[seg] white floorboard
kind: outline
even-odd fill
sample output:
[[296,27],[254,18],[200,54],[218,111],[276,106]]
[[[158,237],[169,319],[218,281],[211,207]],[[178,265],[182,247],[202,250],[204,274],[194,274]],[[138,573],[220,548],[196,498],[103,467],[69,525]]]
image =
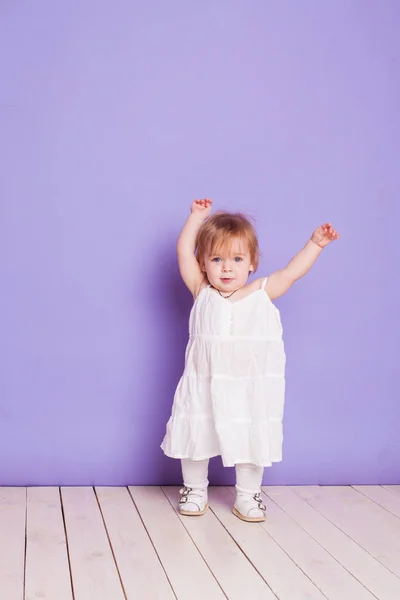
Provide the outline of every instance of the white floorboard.
[[398,577],[400,576],[400,520],[379,505],[351,487],[337,486],[319,487],[300,487],[296,488],[297,492],[312,506],[321,514],[347,535],[390,571]]
[[74,600],[124,600],[124,595],[118,572],[116,567],[95,494],[93,488],[87,487],[62,487],[62,500],[64,509],[67,537],[71,567],[74,595]]
[[375,597],[358,581],[327,551],[285,512],[270,496],[274,497],[270,488],[267,488],[268,492],[264,497],[267,508],[268,520],[262,525],[266,530],[291,557],[302,570],[315,584],[327,598],[339,598],[343,600],[371,600]]
[[248,524],[238,519],[231,510],[235,498],[228,488],[222,487],[215,487],[210,489],[210,503],[214,513],[250,561],[262,576],[269,584],[272,590],[280,600],[321,600],[325,597],[307,576],[260,524]]
[[27,492],[25,488],[3,487],[0,490],[0,589],[4,597],[8,600],[23,600],[24,593],[25,549],[26,507],[26,496]]
[[29,487],[27,491],[27,522],[25,596],[25,600],[36,600],[42,598],[57,598],[57,600],[73,600],[70,572],[59,489],[52,487]]
[[359,492],[372,500],[377,504],[392,514],[400,519],[400,494],[395,494],[381,486],[375,486],[370,485],[366,486],[352,486]]
[[312,507],[296,493],[296,487],[290,488],[284,487],[263,488],[278,505],[352,575],[359,581],[373,594],[379,598],[385,598],[389,600],[400,600],[400,580],[366,551]]
[[164,570],[139,514],[127,489],[118,487],[96,487],[96,492],[100,507],[122,581],[127,600],[133,600],[139,598],[143,598],[147,600],[171,600],[175,597]]
[[177,512],[179,488],[150,486],[136,487],[0,488],[0,600],[202,600],[206,599],[255,600],[400,600],[400,486],[330,486],[263,487],[263,498],[267,507],[267,520],[263,523],[245,523],[232,514],[235,492],[233,487],[210,487],[209,492],[209,511],[201,517],[184,517]]
[[[226,594],[231,600],[242,600],[246,598],[258,598],[268,600],[272,600],[276,598],[267,584],[260,576],[212,511],[208,510],[206,514],[201,517],[187,517],[178,515],[178,517]],[[163,488],[174,510],[177,511],[177,501],[179,488],[168,487]]]
[[188,600],[188,593],[191,600],[217,599],[224,598],[222,589],[168,500],[161,488],[157,487],[130,487],[129,489],[139,512],[144,522],[177,597]]
[[400,494],[400,485],[385,485],[381,486],[383,487],[389,491],[399,494]]

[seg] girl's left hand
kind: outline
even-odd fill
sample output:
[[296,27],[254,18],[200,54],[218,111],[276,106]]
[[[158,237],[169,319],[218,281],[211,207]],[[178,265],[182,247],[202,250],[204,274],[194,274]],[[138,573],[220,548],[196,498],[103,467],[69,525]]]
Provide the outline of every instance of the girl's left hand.
[[326,223],[317,228],[312,235],[311,240],[316,244],[322,248],[326,246],[331,242],[340,238],[340,236],[332,226],[330,223]]

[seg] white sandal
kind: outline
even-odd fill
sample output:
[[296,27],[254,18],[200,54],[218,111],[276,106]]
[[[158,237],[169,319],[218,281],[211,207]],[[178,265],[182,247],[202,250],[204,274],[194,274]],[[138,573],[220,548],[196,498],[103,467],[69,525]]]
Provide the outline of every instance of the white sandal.
[[236,499],[232,512],[240,519],[247,522],[264,522],[266,518],[265,510],[266,512],[266,506],[262,503],[261,494],[257,493],[253,495],[237,492]]
[[191,516],[201,516],[208,510],[207,495],[207,489],[195,489],[184,486],[180,491],[179,509],[180,515]]

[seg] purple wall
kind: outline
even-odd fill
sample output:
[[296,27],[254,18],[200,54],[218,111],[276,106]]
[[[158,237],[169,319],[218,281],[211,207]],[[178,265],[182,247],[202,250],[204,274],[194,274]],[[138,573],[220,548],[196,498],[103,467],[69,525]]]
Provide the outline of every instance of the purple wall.
[[[251,0],[130,2],[126,0],[57,3],[49,1],[2,3],[0,24],[1,98],[1,225],[0,248],[1,274],[0,485],[162,484],[179,482],[179,462],[164,457],[159,447],[183,363],[190,298],[178,276],[175,257],[175,241],[194,197],[211,196],[217,208],[239,209],[256,216],[263,255],[259,277],[285,265],[322,221],[331,220],[343,238],[326,250],[312,272],[276,303],[282,312],[288,358],[284,461],[267,471],[264,481],[273,484],[400,483],[400,450],[397,363],[399,332],[399,249],[397,225],[400,184],[399,5],[396,0],[289,1]],[[214,459],[210,475],[212,483],[233,483],[233,472]]]

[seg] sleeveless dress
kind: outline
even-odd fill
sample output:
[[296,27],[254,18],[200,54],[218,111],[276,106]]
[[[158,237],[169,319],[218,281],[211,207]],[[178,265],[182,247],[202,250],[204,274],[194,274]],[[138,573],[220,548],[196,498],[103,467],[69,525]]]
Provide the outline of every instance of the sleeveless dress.
[[282,425],[285,389],[285,369],[286,359],[280,313],[265,292],[266,278],[259,289],[237,301],[230,301],[220,296],[217,290],[209,286],[201,291],[195,301],[190,314],[189,325],[189,339],[186,350],[184,371],[176,389],[172,410],[161,447],[166,455],[173,458],[199,460],[221,455],[224,466],[233,466],[238,463],[250,463],[261,466],[268,466],[282,460]]

